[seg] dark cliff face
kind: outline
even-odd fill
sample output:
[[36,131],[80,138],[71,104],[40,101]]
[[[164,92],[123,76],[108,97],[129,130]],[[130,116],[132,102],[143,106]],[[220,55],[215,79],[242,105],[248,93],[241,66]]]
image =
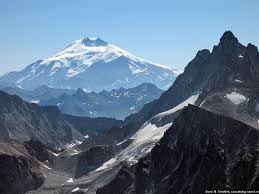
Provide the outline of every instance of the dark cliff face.
[[[156,146],[152,150],[150,155],[143,158],[136,165],[134,172],[134,180],[129,183],[130,186],[124,189],[124,193],[181,193],[186,194],[191,193],[196,194],[204,193],[205,190],[221,189],[222,190],[253,190],[259,188],[259,175],[256,169],[259,164],[258,153],[259,131],[239,121],[204,110],[195,106],[189,105],[180,114],[175,120],[174,124],[165,132],[164,136]],[[111,183],[99,190],[106,189],[117,188]],[[120,180],[117,184],[119,184],[125,180]],[[117,179],[121,178],[118,174]]]
[[81,134],[90,136],[95,135],[107,129],[109,129],[113,127],[120,127],[123,123],[123,121],[111,118],[101,117],[96,118],[82,117],[70,115],[64,115],[65,120],[67,121],[75,127]]
[[31,140],[23,143],[25,147],[31,156],[35,157],[38,161],[43,162],[47,161],[51,163],[54,158],[54,154],[52,153],[58,153],[58,151],[56,150],[54,150],[48,147],[39,141],[33,140]]
[[79,154],[78,157],[76,166],[75,171],[75,178],[78,178],[99,167],[105,162],[109,160],[116,152],[115,148],[114,148],[111,146],[95,146],[86,151]]
[[[229,30],[223,34],[218,45],[213,48],[212,52],[206,49],[198,52],[195,57],[186,67],[184,72],[178,76],[174,83],[167,91],[163,93],[159,99],[143,107],[143,108],[139,113],[130,116],[126,118],[126,123],[134,122],[133,121],[138,119],[141,124],[156,114],[165,111],[174,107],[195,93],[201,93],[197,103],[200,103],[208,97],[208,96],[217,92],[224,92],[221,94],[223,98],[227,91],[236,91],[245,94],[249,99],[248,106],[242,111],[246,111],[250,114],[255,114],[255,106],[257,97],[259,93],[258,87],[259,81],[259,54],[257,48],[250,44],[244,46],[238,42],[237,38]],[[218,112],[224,113],[224,110],[218,110]],[[213,107],[208,107],[208,109],[213,110]],[[228,115],[232,116],[230,112]]]
[[98,134],[101,131],[113,127],[120,127],[123,123],[122,121],[110,118],[99,118],[79,117],[70,115],[66,115],[62,114],[58,108],[54,106],[44,106],[42,107],[35,104],[25,102],[17,96],[8,94],[0,91],[0,124],[1,128],[0,132],[1,136],[0,138],[7,138],[16,139],[20,141],[25,141],[36,140],[41,142],[54,148],[61,147],[65,144],[75,140],[83,141],[84,139],[83,135],[88,135],[90,136]]
[[15,141],[5,140],[0,142],[0,169],[1,167],[0,174],[0,193],[11,194],[22,194],[28,192],[26,191],[34,190],[41,186],[44,182],[44,178],[43,174],[39,171],[39,165],[35,158],[34,158],[28,153],[26,148],[20,143]]
[[116,193],[121,194],[129,192],[130,193],[129,191],[133,191],[133,187],[132,189],[130,188],[133,183],[135,176],[133,172],[135,171],[134,167],[131,168],[127,167],[122,167],[118,172],[114,179],[112,179],[108,185],[106,185],[101,188],[97,189],[96,194],[111,194]]
[[54,147],[58,147],[70,142],[74,139],[78,139],[83,140],[83,136],[76,130],[72,126],[71,124],[66,121],[60,111],[55,107],[41,107],[35,104],[25,102],[17,96],[8,94],[0,91],[0,123],[1,129],[0,133],[2,138],[7,138],[16,139],[22,141],[28,141],[32,139],[35,139]]

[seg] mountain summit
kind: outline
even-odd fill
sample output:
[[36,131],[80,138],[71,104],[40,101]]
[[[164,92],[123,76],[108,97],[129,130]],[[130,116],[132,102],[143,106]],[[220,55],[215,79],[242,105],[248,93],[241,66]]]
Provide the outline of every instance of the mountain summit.
[[220,39],[220,42],[229,41],[234,41],[238,42],[238,40],[235,36],[231,31],[226,31],[222,36]]
[[99,38],[85,38],[82,40],[82,44],[88,47],[101,46],[107,45],[108,43],[104,41]]
[[71,88],[73,89],[82,88],[87,91],[96,91],[116,89],[122,87],[127,88],[134,87],[143,83],[152,83],[163,89],[167,89],[174,81],[176,77],[181,71],[177,70],[173,70],[167,67],[152,63],[138,57],[137,57],[130,53],[99,38],[86,38],[77,40],[61,51],[46,59],[40,60],[33,63],[21,71],[17,72],[11,72],[5,75],[0,78],[0,84],[8,86],[19,86],[26,89],[33,89],[43,84],[55,88]]

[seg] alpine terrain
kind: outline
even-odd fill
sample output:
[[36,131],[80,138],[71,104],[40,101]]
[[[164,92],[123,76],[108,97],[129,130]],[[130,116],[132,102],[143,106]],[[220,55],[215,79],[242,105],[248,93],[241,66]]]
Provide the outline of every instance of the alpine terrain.
[[[219,43],[210,50],[205,49],[198,52],[193,60],[189,62],[184,71],[159,98],[145,104],[138,112],[126,117],[123,121],[106,118],[91,118],[62,114],[56,106],[42,106],[26,102],[16,96],[12,96],[4,92],[0,93],[1,110],[0,119],[2,139],[0,146],[1,165],[11,167],[0,172],[4,184],[0,185],[0,192],[11,193],[50,194],[82,193],[87,194],[198,194],[204,193],[208,190],[235,191],[259,191],[259,155],[258,151],[259,139],[259,99],[258,95],[259,73],[259,53],[257,47],[251,44],[245,45],[241,44],[231,31],[226,31],[220,39]],[[71,45],[59,54],[47,60],[40,61],[28,66],[24,71],[7,74],[1,78],[1,83],[7,83],[11,86],[30,88],[38,87],[38,79],[46,72],[50,77],[44,79],[48,86],[63,88],[75,88],[76,82],[82,88],[71,94],[65,92],[64,96],[69,96],[66,104],[75,104],[74,99],[85,99],[89,94],[83,90],[97,90],[107,89],[112,93],[120,91],[122,95],[131,84],[135,85],[140,75],[153,76],[158,75],[151,73],[150,68],[161,69],[159,83],[154,83],[161,88],[167,88],[166,78],[174,79],[169,70],[165,71],[169,74],[164,74],[164,68],[150,64],[123,51],[99,39],[83,39]],[[134,80],[124,74],[123,80],[115,71],[112,77],[97,80],[97,74],[93,73],[97,68],[101,77],[112,69],[109,65],[116,65],[122,74],[126,68]],[[98,49],[114,49],[121,54],[107,56]],[[91,61],[91,65],[87,66],[74,62],[68,61],[70,56],[80,61]],[[70,78],[65,79],[58,83],[54,78],[59,75]],[[89,49],[94,49],[94,55],[80,55]],[[51,79],[52,67],[57,67],[57,74]],[[108,88],[120,87],[118,83],[123,83],[124,89],[109,90]],[[19,83],[13,76],[19,77],[24,72],[28,73],[28,77],[21,76]],[[86,84],[85,80],[92,75],[93,82]],[[97,56],[95,48],[100,53],[98,58],[86,58],[90,56]],[[41,68],[45,69],[42,73],[35,77]],[[8,189],[9,185],[5,184],[11,182],[12,189]],[[52,142],[41,141],[41,137]],[[89,70],[94,74],[86,74]],[[59,61],[57,66],[54,61]],[[124,61],[128,63],[118,63]]]

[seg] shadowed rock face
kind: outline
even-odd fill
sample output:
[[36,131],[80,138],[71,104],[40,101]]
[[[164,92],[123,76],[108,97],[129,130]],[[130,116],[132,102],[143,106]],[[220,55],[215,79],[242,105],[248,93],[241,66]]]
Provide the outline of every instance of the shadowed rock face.
[[0,142],[0,169],[1,167],[0,174],[0,193],[7,194],[22,194],[28,192],[26,191],[34,190],[41,186],[44,182],[44,175],[40,172],[38,163],[35,159],[30,156],[26,148],[22,144],[15,141],[11,141],[7,140],[9,141]]
[[135,177],[132,171],[134,170],[126,167],[122,167],[119,171],[116,176],[109,184],[104,186],[105,187],[100,188],[95,192],[98,194],[111,194],[115,192],[116,190],[116,193],[124,193],[132,184],[134,180],[134,176]]
[[116,150],[111,146],[95,146],[86,151],[81,153],[78,157],[75,172],[75,178],[78,178],[97,168],[102,165],[102,164],[108,160],[115,154]]
[[8,94],[0,91],[0,139],[5,138],[16,139],[20,141],[25,141],[36,140],[53,148],[58,148],[75,140],[79,141],[83,141],[86,139],[82,135],[87,135],[91,136],[99,133],[100,131],[116,126],[118,127],[122,125],[122,121],[110,118],[98,118],[80,117],[62,114],[58,108],[54,106],[40,106],[36,104],[26,102],[17,96]]
[[25,102],[22,99],[15,95],[10,95],[6,93],[0,91],[0,126],[1,130],[0,132],[1,138],[5,138],[16,139],[20,141],[28,141],[32,139],[38,140],[45,144],[49,145],[53,147],[61,147],[65,144],[70,142],[74,139],[81,141],[85,138],[69,123],[65,120],[63,116],[57,107],[52,106],[46,107],[41,107],[35,104]]
[[64,114],[64,119],[67,121],[82,134],[92,136],[97,134],[105,130],[105,129],[109,129],[113,127],[120,127],[123,123],[123,121],[111,118],[101,117],[95,118],[83,117],[70,115]]
[[43,174],[39,172],[38,167],[36,161],[30,160],[28,158],[20,156],[18,157],[6,155],[0,155],[0,166],[1,170],[0,175],[1,182],[0,185],[0,189],[1,193],[4,193],[9,194],[7,193],[14,194],[24,193],[27,191],[34,190],[41,186],[43,184],[44,180]]
[[27,142],[24,142],[24,145],[27,150],[31,156],[35,157],[38,160],[42,162],[48,161],[51,162],[54,158],[53,152],[54,153],[58,151],[54,150],[53,150],[42,143],[38,141],[32,140],[31,140]]
[[[198,105],[205,100],[205,101],[217,92],[221,92],[222,93],[216,96],[221,96],[223,99],[227,92],[231,93],[231,92],[235,91],[244,95],[248,99],[246,105],[242,107],[224,109],[225,106],[217,108],[217,112],[224,114],[243,121],[249,120],[250,124],[250,120],[247,115],[256,115],[258,118],[258,110],[256,113],[255,109],[259,92],[258,83],[259,85],[259,53],[256,47],[250,44],[245,46],[238,42],[238,40],[231,31],[227,31],[222,36],[218,45],[213,48],[212,52],[206,49],[199,51],[194,58],[186,67],[183,73],[179,75],[171,87],[167,91],[163,93],[159,99],[148,104],[138,113],[125,118],[128,123],[137,120],[143,123],[156,114],[171,109],[195,93],[200,92],[200,96],[196,104]],[[205,103],[203,107],[209,110],[215,110],[215,108]],[[245,112],[248,114],[241,116],[239,115],[240,112]],[[215,102],[210,100],[212,104]],[[226,103],[221,102],[221,105]]]
[[[126,188],[124,193],[180,193],[185,194],[192,193],[196,194],[204,193],[205,190],[217,189],[238,190],[253,190],[259,188],[259,175],[257,170],[259,163],[259,131],[236,120],[210,112],[195,106],[190,105],[181,112],[181,113],[176,119],[172,127],[167,130],[164,136],[151,152],[151,154],[141,159],[136,165],[136,169],[131,171],[135,176],[129,187]],[[115,188],[114,181],[98,190]],[[125,179],[118,174],[115,178],[121,181],[116,181],[119,186]]]

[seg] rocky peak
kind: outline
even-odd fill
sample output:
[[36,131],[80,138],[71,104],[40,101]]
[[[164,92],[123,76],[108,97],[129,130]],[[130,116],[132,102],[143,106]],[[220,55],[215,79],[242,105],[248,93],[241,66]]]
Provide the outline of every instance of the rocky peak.
[[80,88],[78,88],[75,95],[84,96],[85,94],[84,90]]
[[226,31],[220,39],[220,42],[217,47],[216,45],[213,50],[214,51],[215,51],[225,55],[225,54],[234,56],[235,55],[239,52],[244,48],[245,48],[244,46],[240,44],[238,40],[231,31]]
[[258,54],[258,48],[254,45],[250,43],[247,45],[248,52],[254,53]]
[[196,55],[195,58],[206,58],[210,53],[211,52],[207,49],[202,49],[204,50],[199,50]]
[[229,41],[234,41],[238,42],[238,40],[231,31],[226,31],[222,36],[220,39],[220,42],[223,42],[221,43]]
[[108,44],[108,43],[99,38],[85,38],[82,40],[82,44],[85,46],[89,47],[93,47],[104,46]]

